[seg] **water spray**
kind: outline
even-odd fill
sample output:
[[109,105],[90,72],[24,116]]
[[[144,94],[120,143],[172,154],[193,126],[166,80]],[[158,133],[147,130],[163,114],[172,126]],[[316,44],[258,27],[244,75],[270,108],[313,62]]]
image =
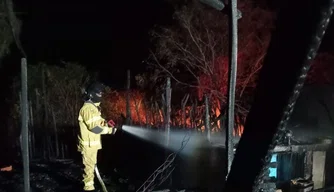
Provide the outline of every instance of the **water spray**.
[[166,148],[174,152],[178,151],[187,134],[191,133],[191,138],[188,139],[188,144],[183,149],[182,154],[189,154],[193,152],[195,148],[202,147],[209,147],[209,143],[207,142],[206,141],[206,137],[203,135],[197,134],[192,131],[186,130],[171,130],[170,133],[169,142],[167,146],[166,138],[166,134],[164,131],[160,131],[157,129],[151,129],[135,126],[122,125],[122,130],[145,141],[155,144],[161,147]]
[[[188,135],[191,134],[191,136],[188,140],[187,144],[180,153],[183,155],[189,155],[193,154],[196,149],[203,148],[211,148],[213,143],[222,147],[224,147],[226,138],[225,137],[225,133],[221,133],[213,134],[211,136],[210,143],[207,139],[206,135],[200,132],[196,132],[195,130],[181,130],[180,128],[174,127],[170,132],[169,143],[167,147],[166,140],[166,135],[164,131],[160,131],[157,129],[152,129],[136,126],[123,125],[122,130],[140,139],[157,145],[161,147],[166,148],[174,152],[178,151],[187,134]],[[234,141],[235,145],[239,140],[239,137],[234,137]]]
[[[207,135],[200,132],[196,132],[195,130],[186,130],[175,127],[170,132],[169,142],[167,146],[166,138],[167,139],[165,131],[160,131],[157,129],[152,129],[136,126],[123,125],[122,128],[123,131],[136,137],[147,142],[166,148],[173,151],[167,158],[162,165],[157,168],[149,177],[137,190],[137,192],[144,192],[152,190],[153,188],[162,184],[171,174],[175,168],[173,164],[175,159],[177,155],[196,156],[196,151],[205,148],[209,148],[213,147],[218,144],[220,148],[225,146],[225,133],[219,133],[211,135],[210,141],[208,141]],[[239,137],[234,137],[234,143],[237,143],[239,141]]]

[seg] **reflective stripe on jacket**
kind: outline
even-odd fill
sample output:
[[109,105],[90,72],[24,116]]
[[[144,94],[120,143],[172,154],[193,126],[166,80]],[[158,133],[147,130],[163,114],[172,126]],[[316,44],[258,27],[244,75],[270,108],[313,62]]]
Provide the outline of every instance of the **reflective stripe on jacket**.
[[[101,134],[106,134],[109,128],[108,127],[104,118],[101,117],[101,113],[97,107],[100,104],[95,104],[91,102],[85,102],[81,109],[80,110],[78,119],[80,128],[80,132],[78,136],[78,151],[82,151],[83,148],[91,148],[100,149],[102,148],[101,141]],[[99,129],[104,131],[96,133],[95,129]]]

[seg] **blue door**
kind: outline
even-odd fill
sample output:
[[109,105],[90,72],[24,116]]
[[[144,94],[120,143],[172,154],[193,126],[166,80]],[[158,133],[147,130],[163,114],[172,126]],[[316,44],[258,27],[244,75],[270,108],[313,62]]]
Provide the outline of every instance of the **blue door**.
[[274,178],[277,179],[277,154],[273,154],[270,162],[271,164],[271,166],[269,168],[269,176],[270,178]]

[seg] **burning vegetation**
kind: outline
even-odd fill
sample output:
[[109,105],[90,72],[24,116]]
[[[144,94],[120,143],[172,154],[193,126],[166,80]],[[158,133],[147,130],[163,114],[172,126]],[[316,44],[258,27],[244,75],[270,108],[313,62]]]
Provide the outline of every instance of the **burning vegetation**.
[[[125,123],[126,119],[130,119],[131,124],[149,128],[164,129],[165,125],[166,108],[164,83],[167,77],[171,77],[174,87],[186,88],[190,92],[185,91],[176,93],[185,97],[178,105],[172,104],[170,126],[185,129],[194,129],[200,132],[205,132],[205,105],[203,100],[205,96],[209,97],[209,129],[212,133],[225,131],[227,102],[228,78],[228,39],[227,16],[195,2],[193,2],[186,7],[178,8],[174,15],[175,22],[173,26],[159,26],[151,31],[152,40],[155,46],[146,62],[148,63],[151,70],[146,74],[136,75],[137,85],[141,88],[121,91],[110,88],[106,91],[102,105],[102,113],[107,120],[112,119],[119,125]],[[71,63],[63,63],[59,66],[52,66],[44,64],[30,65],[28,69],[29,79],[29,144],[31,157],[41,157],[45,159],[64,158],[72,158],[71,154],[76,151],[75,145],[78,111],[83,101],[81,90],[89,81],[97,79],[94,75],[90,73],[82,66]],[[244,0],[240,0],[239,8],[245,16],[239,21],[239,40],[238,69],[236,91],[236,110],[234,135],[241,136],[244,129],[244,124],[252,99],[258,76],[271,36],[271,32],[274,28],[274,13],[251,4]],[[310,70],[308,80],[308,84],[330,84],[334,82],[333,76],[334,70],[333,64],[334,58],[332,53],[321,53],[316,58]],[[7,101],[12,105],[8,128],[10,137],[15,139],[18,147],[20,104],[19,92],[20,84],[16,78],[12,87],[12,97]],[[4,48],[0,55],[4,55],[7,45],[5,40],[1,40]],[[0,168],[5,172],[12,171],[12,166]],[[7,29],[0,32],[4,36],[8,36],[9,32]],[[147,90],[155,93],[152,97]]]
[[[226,117],[228,60],[228,38],[227,17],[216,11],[194,2],[186,7],[178,7],[174,15],[175,25],[162,26],[152,29],[151,34],[155,46],[146,62],[147,62],[150,70],[145,74],[136,75],[137,88],[123,91],[108,89],[105,95],[103,106],[103,113],[106,119],[112,119],[121,125],[127,118],[127,95],[129,94],[129,105],[130,117],[132,124],[149,127],[164,128],[165,103],[161,95],[165,94],[165,83],[166,77],[171,77],[173,86],[171,114],[171,126],[204,131],[204,115],[205,107],[202,96],[207,95],[210,99],[210,123],[212,132],[224,131]],[[79,108],[83,102],[81,88],[85,87],[89,81],[96,79],[94,74],[89,72],[82,66],[72,63],[64,63],[54,66],[43,64],[28,66],[30,129],[31,155],[40,155],[46,158],[57,157],[67,157],[70,153],[73,143],[63,142],[75,139],[75,130],[77,126],[77,117]],[[271,35],[274,25],[275,14],[271,11],[250,4],[246,1],[240,1],[239,8],[248,17],[243,17],[239,22],[239,46],[236,96],[235,135],[241,135],[246,116],[252,100],[253,93]],[[321,53],[316,58],[311,68],[307,83],[312,84],[332,83],[334,81],[331,75],[334,73],[332,65],[334,58],[331,53]],[[20,84],[18,80],[13,82],[12,90],[13,96],[7,100],[12,105],[8,128],[10,137],[15,138],[19,135],[19,126],[18,121],[20,108],[19,101],[19,92]],[[185,97],[180,101],[176,101],[180,95]]]
[[[114,119],[118,123],[122,123],[125,121],[127,108],[126,103],[127,94],[130,94],[130,117],[132,124],[137,125],[158,128],[163,128],[164,124],[164,109],[163,103],[155,101],[145,98],[145,94],[137,90],[125,91],[121,92],[113,91],[109,89],[105,95],[104,101],[102,107],[105,115],[107,119]],[[183,101],[181,108],[173,108],[171,116],[171,127],[178,127],[188,129],[194,128],[201,131],[205,131],[204,120],[205,105],[187,102],[190,95],[186,95]],[[220,104],[217,99],[215,104],[214,101],[210,111],[211,127],[211,131],[214,132],[223,131],[225,119],[225,114],[221,114]],[[241,117],[236,117],[236,134],[241,135],[243,128],[243,123],[244,119]]]

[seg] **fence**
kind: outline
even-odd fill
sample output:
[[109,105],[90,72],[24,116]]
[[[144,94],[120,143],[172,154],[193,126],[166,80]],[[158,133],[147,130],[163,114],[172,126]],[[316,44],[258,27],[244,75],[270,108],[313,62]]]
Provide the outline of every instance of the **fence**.
[[[29,149],[31,158],[42,158],[46,159],[61,158],[72,158],[73,151],[76,150],[76,136],[78,128],[77,117],[78,113],[83,102],[81,98],[81,90],[79,85],[85,85],[89,80],[87,73],[83,68],[77,65],[68,64],[63,67],[52,67],[44,65],[29,67],[28,71],[29,93]],[[212,98],[207,98],[207,104],[204,102],[200,102],[189,94],[185,94],[183,98],[180,102],[179,106],[172,106],[168,100],[172,99],[173,95],[170,86],[165,89],[167,93],[162,93],[160,97],[148,97],[143,93],[138,90],[130,90],[130,85],[128,82],[127,91],[119,92],[107,89],[102,107],[102,111],[106,119],[113,119],[120,125],[124,123],[162,130],[169,126],[173,129],[191,129],[208,134],[223,131],[225,123],[226,111],[219,100]],[[234,134],[240,135],[243,129],[243,118],[240,116],[236,116],[236,127]],[[170,108],[170,114],[166,114],[167,108]]]

